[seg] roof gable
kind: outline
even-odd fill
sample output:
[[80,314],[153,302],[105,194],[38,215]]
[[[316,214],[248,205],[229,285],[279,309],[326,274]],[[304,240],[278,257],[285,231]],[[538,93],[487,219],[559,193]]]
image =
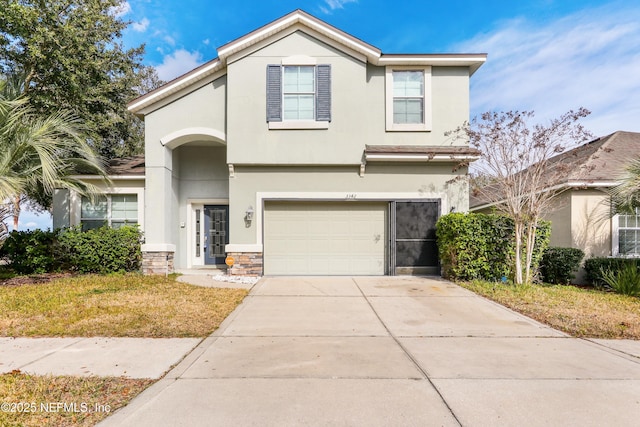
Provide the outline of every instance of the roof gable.
[[254,50],[264,43],[284,37],[296,31],[304,31],[335,48],[359,59],[377,65],[424,65],[469,67],[471,76],[486,60],[486,54],[401,54],[385,55],[377,48],[299,9],[218,48],[218,57],[152,91],[128,103],[128,110],[136,114],[143,115],[154,110],[154,105],[179,92],[183,92],[191,87],[197,87],[212,79],[225,74],[228,61],[233,61]]

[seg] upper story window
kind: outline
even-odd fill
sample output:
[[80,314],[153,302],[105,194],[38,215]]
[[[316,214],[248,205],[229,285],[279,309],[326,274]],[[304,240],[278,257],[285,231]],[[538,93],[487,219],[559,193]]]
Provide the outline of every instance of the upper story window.
[[106,225],[113,228],[119,228],[125,225],[134,225],[138,223],[138,205],[137,194],[110,194],[108,195],[99,197],[92,203],[90,199],[83,196],[81,203],[81,224],[84,231],[101,227]]
[[386,74],[386,130],[391,131],[426,131],[431,130],[431,67],[426,66],[422,67],[387,67]]
[[282,65],[267,65],[267,120],[270,129],[300,129],[317,128],[326,129],[331,119],[331,65],[284,64]]
[[283,120],[315,120],[315,100],[316,96],[315,73],[315,66],[283,66]]
[[392,71],[393,81],[393,124],[420,124],[424,123],[424,73],[421,71],[414,71],[405,70],[401,71]]

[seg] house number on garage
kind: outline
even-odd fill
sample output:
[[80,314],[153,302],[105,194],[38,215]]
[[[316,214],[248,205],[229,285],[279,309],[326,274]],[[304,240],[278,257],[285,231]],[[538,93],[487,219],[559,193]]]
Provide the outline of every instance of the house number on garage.
[[356,199],[357,198],[357,194],[353,193],[349,193],[348,195],[347,193],[345,199],[350,200]]

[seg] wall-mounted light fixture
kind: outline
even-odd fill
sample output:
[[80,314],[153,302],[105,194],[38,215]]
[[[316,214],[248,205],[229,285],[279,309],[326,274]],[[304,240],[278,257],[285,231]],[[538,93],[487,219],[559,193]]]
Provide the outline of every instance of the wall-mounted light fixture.
[[254,217],[254,210],[253,206],[249,206],[245,212],[245,216],[244,218],[246,227],[250,227],[251,225],[251,223]]

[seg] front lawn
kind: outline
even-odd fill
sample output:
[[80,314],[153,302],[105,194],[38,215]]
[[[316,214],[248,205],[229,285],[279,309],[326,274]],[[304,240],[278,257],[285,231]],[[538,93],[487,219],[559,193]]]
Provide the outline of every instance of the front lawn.
[[508,285],[481,281],[460,282],[459,285],[552,327],[563,331],[575,337],[598,338],[640,339],[640,298],[621,295],[594,289],[584,289],[571,286]]
[[[86,337],[95,336],[120,337],[205,337],[212,333],[243,299],[249,291],[241,289],[203,288],[176,281],[170,278],[129,274],[104,276],[92,275],[70,277],[63,275],[46,275],[0,278],[0,336],[23,337]],[[37,376],[16,372],[0,375],[0,425],[59,426],[93,425],[127,403],[155,380],[104,377]]]
[[4,285],[0,281],[0,336],[21,337],[88,337],[95,336],[118,337],[205,337],[212,333],[249,292],[243,289],[204,288],[183,283],[160,276],[144,276],[136,274],[121,275],[89,275],[61,278],[40,284]]
[[92,426],[125,404],[155,381],[146,379],[135,379],[104,377],[37,376],[14,372],[0,376],[0,398],[2,407],[0,411],[0,426]]

